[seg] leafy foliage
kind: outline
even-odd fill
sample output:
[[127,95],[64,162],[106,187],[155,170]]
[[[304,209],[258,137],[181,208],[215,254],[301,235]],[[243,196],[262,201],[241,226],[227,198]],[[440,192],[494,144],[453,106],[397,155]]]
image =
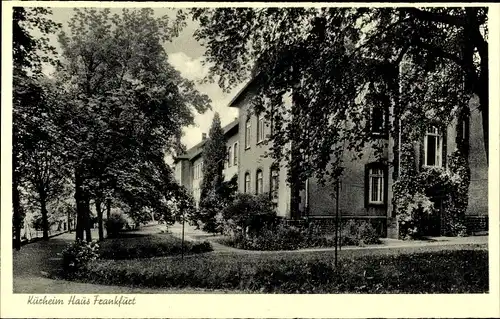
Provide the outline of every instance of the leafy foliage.
[[200,242],[184,241],[184,247],[180,239],[170,234],[156,234],[147,236],[139,236],[128,238],[119,238],[105,241],[101,244],[100,253],[100,258],[117,260],[124,259],[147,258],[167,256],[180,255],[183,248],[185,254],[194,254],[212,251],[212,246],[208,241]]
[[254,195],[246,193],[238,193],[230,204],[224,209],[222,213],[225,224],[225,230],[231,234],[240,235],[244,237],[257,235],[264,227],[276,225],[278,221],[276,213],[273,208],[272,203],[268,195],[264,194],[260,195]]
[[208,254],[196,256],[183,261],[178,258],[166,258],[126,260],[99,260],[93,263],[83,279],[92,283],[161,288],[195,288],[233,290],[248,292],[273,293],[483,293],[488,291],[488,250],[470,250],[436,251],[413,253],[399,251],[377,255],[361,251],[357,253],[344,251],[337,270],[332,262],[334,252],[320,252],[304,254],[280,253],[256,254]]
[[[404,170],[399,180],[394,183],[394,196],[393,201],[397,208],[397,217],[400,224],[400,238],[417,238],[421,236],[425,226],[426,217],[438,213],[434,207],[433,196],[439,196],[438,200],[443,201],[442,224],[441,234],[450,236],[465,235],[466,231],[464,223],[468,199],[468,189],[470,181],[470,173],[466,157],[459,151],[455,151],[450,157],[450,170],[434,167],[424,168],[418,172],[414,169]],[[406,167],[412,167],[416,162],[413,146],[409,144],[404,149],[406,155],[402,157]]]
[[[173,179],[171,170],[164,162],[164,157],[178,149],[183,126],[192,124],[194,119],[192,111],[203,112],[210,106],[208,97],[197,92],[193,83],[184,79],[168,62],[162,43],[172,40],[183,26],[183,21],[171,21],[167,16],[155,17],[152,9],[130,10],[125,8],[121,14],[112,15],[109,9],[75,9],[75,14],[69,21],[69,33],[62,32],[59,37],[63,55],[57,79],[67,99],[59,120],[66,133],[66,146],[69,151],[67,159],[71,162],[75,173],[75,184],[78,215],[88,216],[89,199],[94,197],[100,204],[111,198],[124,204],[132,214],[153,211],[158,215],[164,215],[166,220],[172,219],[168,203],[172,196],[182,193]],[[77,231],[77,236],[83,237],[83,233]]]
[[[267,119],[272,119],[275,132],[271,140],[271,155],[277,160],[284,159],[296,177],[288,176],[291,182],[315,175],[321,182],[329,178],[336,179],[342,172],[342,163],[349,152],[357,157],[363,148],[375,143],[368,129],[370,109],[375,106],[394,107],[393,114],[402,120],[402,127],[412,127],[414,123],[438,119],[446,123],[456,108],[462,108],[474,93],[480,98],[486,153],[488,148],[488,85],[487,8],[267,8],[197,8],[191,10],[192,17],[201,24],[194,36],[206,47],[207,62],[211,65],[208,80],[215,81],[224,89],[230,89],[252,76],[255,88],[250,98],[256,112],[264,111]],[[292,106],[286,104],[285,100],[292,101]],[[293,147],[286,147],[291,140]],[[391,125],[391,134],[396,133]]]
[[107,233],[109,238],[117,237],[120,232],[124,229],[127,222],[123,215],[121,214],[112,214],[109,216],[111,217],[106,220],[106,227]]
[[[13,171],[13,222],[16,238],[16,249],[20,249],[20,228],[23,222],[25,213],[21,204],[21,188],[26,187],[31,188],[30,192],[38,195],[35,200],[40,203],[41,211],[44,221],[44,238],[48,239],[48,227],[46,205],[54,191],[59,181],[53,177],[64,170],[53,170],[59,165],[57,144],[52,144],[54,136],[54,128],[50,111],[51,103],[44,89],[44,80],[42,74],[42,63],[56,64],[57,60],[53,58],[56,52],[54,47],[50,45],[48,36],[61,26],[46,17],[51,11],[45,8],[34,8],[14,7],[13,12],[13,129],[12,135],[13,139],[12,159]],[[36,37],[31,34],[36,29],[41,36]],[[44,130],[39,124],[47,122]]]
[[224,178],[223,174],[224,162],[227,158],[226,145],[224,134],[221,124],[219,114],[215,113],[209,133],[209,137],[204,146],[203,155],[202,180],[200,190],[199,218],[203,226],[203,230],[210,232],[216,232],[220,229],[217,220],[217,216],[226,205],[230,198],[225,198],[222,193],[225,192]]
[[65,272],[71,276],[76,275],[82,275],[86,271],[88,266],[90,262],[94,261],[98,258],[99,254],[99,245],[95,242],[86,242],[82,240],[77,239],[76,241],[68,245],[62,253],[63,257],[63,268]]

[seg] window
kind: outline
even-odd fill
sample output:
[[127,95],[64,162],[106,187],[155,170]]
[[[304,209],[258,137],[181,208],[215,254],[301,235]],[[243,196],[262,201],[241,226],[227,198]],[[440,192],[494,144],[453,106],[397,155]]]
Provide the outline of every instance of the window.
[[257,143],[259,143],[263,141],[264,139],[264,132],[265,122],[264,115],[265,114],[261,113],[258,115],[257,128]]
[[247,173],[245,173],[244,190],[245,194],[246,193],[250,192],[250,175],[247,171]]
[[262,170],[258,170],[256,174],[256,193],[258,194],[262,194],[263,192],[263,175]]
[[196,179],[200,179],[202,176],[202,172],[203,162],[199,162],[201,163],[195,164],[193,169],[194,171],[193,178]]
[[250,143],[251,125],[250,118],[248,118],[246,122],[245,131],[245,149],[251,148],[250,147]]
[[385,132],[385,112],[383,107],[379,106],[375,107],[373,107],[371,111],[371,132],[378,135],[386,133]]
[[384,204],[384,170],[381,168],[370,168],[369,171],[368,181],[369,181],[368,195],[369,197],[368,202],[371,204]]
[[279,171],[276,167],[272,167],[274,168],[271,168],[270,179],[270,195],[272,200],[276,200],[278,198],[279,180]]
[[424,166],[433,166],[440,167],[442,164],[442,137],[437,127],[433,126],[428,128],[427,133],[424,140]]
[[238,165],[238,142],[235,142],[233,146],[233,165]]
[[228,147],[227,151],[228,161],[228,167],[230,167],[235,164],[232,163],[233,159],[232,147]]

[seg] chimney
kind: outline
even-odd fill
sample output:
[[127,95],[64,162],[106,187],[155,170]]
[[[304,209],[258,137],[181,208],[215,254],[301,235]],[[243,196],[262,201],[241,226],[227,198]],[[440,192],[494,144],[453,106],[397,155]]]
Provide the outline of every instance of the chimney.
[[207,133],[202,133],[202,140],[206,140],[207,138]]

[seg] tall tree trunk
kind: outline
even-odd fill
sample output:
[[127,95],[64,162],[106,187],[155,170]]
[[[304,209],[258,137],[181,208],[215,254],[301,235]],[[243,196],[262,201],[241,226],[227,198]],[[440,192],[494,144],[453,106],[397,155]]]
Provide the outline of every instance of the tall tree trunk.
[[67,215],[67,225],[68,233],[71,233],[72,229],[71,228],[71,212],[72,211],[68,210]]
[[85,211],[84,216],[85,237],[87,242],[91,242],[92,240],[91,229],[91,225],[90,206],[90,202],[89,198],[87,194],[85,194],[85,200],[84,198],[85,204],[84,203]]
[[47,209],[46,196],[44,191],[41,191],[39,195],[40,195],[40,199],[41,211],[42,219],[43,239],[45,241],[49,239],[49,229],[48,214]]
[[76,239],[84,240],[85,218],[85,202],[84,198],[83,179],[80,172],[76,168],[75,173],[75,190],[76,212]]
[[98,231],[99,241],[105,240],[104,239],[103,219],[103,210],[102,203],[100,199],[96,199],[95,203],[96,207],[97,216],[98,220]]

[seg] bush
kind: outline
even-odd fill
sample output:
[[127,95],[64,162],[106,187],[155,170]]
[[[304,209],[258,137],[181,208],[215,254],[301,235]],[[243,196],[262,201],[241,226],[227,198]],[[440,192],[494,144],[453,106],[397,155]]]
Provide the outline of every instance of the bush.
[[63,257],[63,270],[67,273],[73,274],[77,274],[81,272],[86,270],[88,263],[97,259],[99,255],[99,245],[95,242],[88,242],[78,239],[76,241],[71,243],[64,249],[62,253]]
[[350,220],[342,227],[342,231],[340,239],[342,245],[349,245],[360,246],[374,244],[380,244],[381,242],[375,229],[369,221],[362,220],[358,221]]
[[168,288],[172,287],[181,288],[229,289],[234,290],[275,293],[465,293],[483,293],[488,291],[488,250],[458,250],[456,251],[437,251],[414,253],[410,254],[399,251],[395,253],[376,255],[364,252],[342,252],[337,270],[333,262],[333,252],[286,254],[238,254],[226,255],[212,254],[181,260],[177,258],[123,261],[95,261],[85,274],[86,281],[103,284]]
[[123,230],[124,230],[125,225],[127,225],[127,221],[123,215],[121,214],[111,214],[109,219],[107,220],[106,221],[105,225],[107,232],[107,237],[109,238],[113,238],[117,237],[119,233]]
[[224,228],[226,232],[232,235],[239,233],[250,236],[254,236],[263,230],[268,229],[278,224],[278,218],[273,208],[272,203],[268,196],[264,194],[260,195],[256,195],[241,193],[236,195],[234,201],[227,206],[223,211]]
[[[123,259],[146,258],[179,255],[182,253],[182,240],[170,234],[166,233],[164,234],[149,235],[133,237],[124,239],[120,238],[107,240],[101,243],[100,257],[106,259]],[[184,241],[184,254],[194,254],[208,252],[213,250],[211,245],[208,241],[202,242],[198,242]]]

